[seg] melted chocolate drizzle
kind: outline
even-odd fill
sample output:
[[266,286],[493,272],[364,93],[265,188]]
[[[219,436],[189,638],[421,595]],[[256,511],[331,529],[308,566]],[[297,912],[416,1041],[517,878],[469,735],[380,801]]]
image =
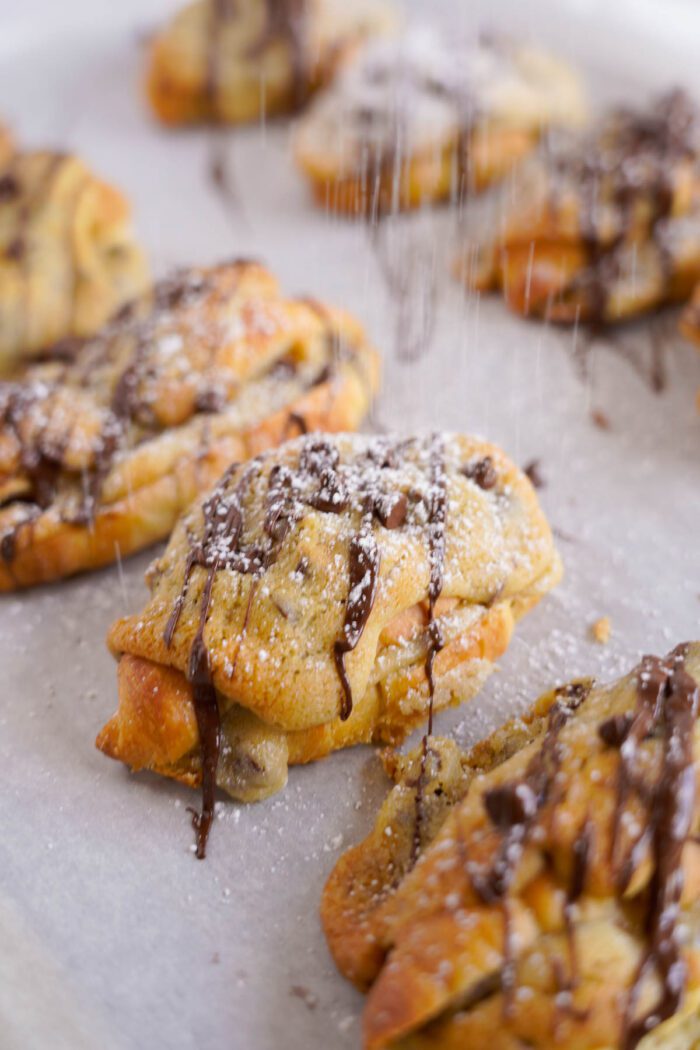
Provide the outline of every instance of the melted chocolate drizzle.
[[348,561],[349,573],[349,594],[346,606],[342,637],[334,644],[334,658],[343,689],[343,701],[340,713],[341,720],[346,720],[351,713],[353,704],[351,687],[345,666],[345,654],[353,650],[358,644],[370,615],[376,596],[380,562],[380,555],[372,527],[373,511],[371,506],[363,516],[361,529],[350,541]]
[[[193,308],[215,288],[210,278],[197,272],[179,271],[155,285],[150,311],[145,312],[132,303],[124,306],[94,339],[59,344],[59,352],[47,351],[46,360],[53,366],[49,377],[30,382],[0,382],[0,427],[8,429],[18,447],[19,466],[29,490],[8,499],[22,511],[0,538],[0,558],[9,565],[15,557],[19,532],[32,529],[37,518],[63,493],[71,495],[61,512],[63,521],[92,528],[99,505],[103,485],[119,453],[155,436],[162,428],[152,411],[149,399],[149,381],[158,367],[157,344],[161,324],[171,311]],[[64,389],[100,391],[106,380],[106,390],[93,401],[100,415],[100,428],[92,439],[91,462],[79,475],[65,463],[65,453],[72,436],[66,426],[59,444],[52,435],[57,419],[52,400]],[[224,390],[214,388],[205,367],[194,401],[195,413],[220,412],[229,397]],[[323,366],[308,382],[309,388],[327,380],[334,372],[334,361]],[[296,366],[283,362],[268,371],[271,377],[279,366],[281,383],[295,376]],[[328,332],[328,355],[335,354],[331,318],[321,315]],[[297,413],[291,413],[288,424],[306,431],[306,421]],[[131,348],[126,360],[115,369],[116,357],[127,341]],[[66,483],[80,483],[82,492],[75,498]],[[39,427],[28,426],[28,421],[43,413],[44,417]],[[203,453],[209,440],[207,426],[202,429]],[[351,348],[344,347],[344,359],[353,360]],[[229,265],[245,265],[245,260],[233,260]],[[211,339],[212,354],[216,349],[216,339]]]
[[[203,858],[214,811],[214,801],[221,732],[219,707],[204,635],[216,573],[225,569],[253,576],[240,640],[246,630],[258,578],[273,564],[288,533],[309,506],[323,513],[338,514],[350,509],[351,499],[337,447],[330,439],[311,434],[299,440],[299,459],[297,468],[276,463],[268,473],[262,530],[264,542],[244,544],[245,523],[244,498],[253,480],[261,473],[261,457],[253,460],[234,484],[239,464],[232,465],[202,506],[203,530],[200,541],[190,534],[182,584],[162,634],[167,648],[171,645],[187,600],[191,575],[197,566],[207,571],[200,602],[198,625],[190,653],[188,671],[199,732],[202,773],[202,809],[193,817],[197,836],[197,858]],[[360,483],[359,504],[361,519],[359,530],[350,538],[348,553],[349,589],[341,637],[334,643],[333,656],[344,694],[339,718],[346,719],[352,711],[352,693],[343,658],[357,646],[372,611],[379,579],[380,553],[374,530],[375,517],[385,528],[399,528],[407,518],[408,502],[404,494],[388,490],[380,475],[384,469],[396,467],[405,445],[377,441],[367,452],[367,480]],[[302,579],[308,572],[308,562],[302,557],[296,571]]]
[[[642,1038],[678,1010],[684,994],[687,975],[677,929],[683,883],[681,859],[683,848],[691,833],[697,793],[692,739],[700,701],[700,688],[683,667],[688,646],[682,644],[663,659],[645,655],[637,671],[637,705],[634,713],[617,714],[603,721],[597,731],[603,744],[620,750],[616,799],[611,840],[611,858],[618,894],[622,898],[643,856],[649,850],[654,868],[645,901],[646,913],[643,925],[648,943],[629,993],[620,1040],[622,1050],[634,1050]],[[484,793],[483,803],[491,824],[502,837],[495,862],[487,869],[468,864],[470,880],[476,894],[487,904],[500,904],[504,917],[504,961],[502,975],[505,1014],[513,1012],[516,969],[507,896],[543,805],[557,799],[557,774],[562,758],[559,736],[574,710],[584,701],[591,687],[579,683],[575,689],[561,690],[548,716],[548,725],[540,748],[530,761],[522,781],[503,784]],[[585,889],[593,841],[593,823],[589,815],[573,847],[574,856],[564,912],[570,959],[570,977],[557,983],[570,992],[579,980],[571,909]],[[661,736],[663,749],[660,776],[652,785],[636,771],[641,743],[653,736]],[[646,811],[647,824],[623,854],[622,830],[626,804],[633,793]],[[650,971],[655,971],[663,987],[660,998],[643,1016],[634,1016],[643,980]]]
[[421,846],[421,832],[423,820],[424,796],[429,748],[429,739],[433,732],[434,682],[434,660],[444,645],[444,639],[438,623],[435,619],[435,607],[443,589],[445,549],[445,535],[448,504],[443,445],[439,436],[435,435],[432,442],[430,457],[431,485],[428,518],[429,583],[428,588],[429,609],[428,648],[425,665],[425,671],[429,689],[428,722],[427,731],[423,738],[420,771],[416,788],[414,833],[412,843],[412,863],[416,862]]
[[[284,39],[290,47],[292,73],[292,97],[295,109],[300,108],[307,99],[309,87],[309,65],[310,59],[307,41],[307,0],[266,0],[265,26],[261,35],[249,45],[245,58],[259,58],[270,43],[277,39]],[[218,124],[222,117],[220,106],[221,78],[220,74],[221,52],[221,34],[227,22],[240,16],[235,0],[211,0],[208,27],[204,92],[208,108],[214,121]]]
[[[609,297],[609,288],[622,271],[624,250],[639,218],[639,204],[644,203],[649,210],[645,221],[650,241],[655,244],[661,269],[667,280],[671,277],[672,262],[665,235],[665,224],[671,213],[674,199],[674,176],[679,161],[697,158],[700,151],[699,122],[696,108],[684,91],[674,90],[660,97],[648,112],[642,113],[622,108],[612,114],[597,141],[587,142],[584,150],[554,158],[552,166],[556,178],[563,176],[579,187],[582,195],[581,235],[588,254],[588,265],[570,287],[584,292],[593,325],[604,323]],[[606,187],[617,226],[610,240],[603,240],[599,222],[599,197],[601,186]],[[560,192],[555,180],[552,196],[555,202]]]

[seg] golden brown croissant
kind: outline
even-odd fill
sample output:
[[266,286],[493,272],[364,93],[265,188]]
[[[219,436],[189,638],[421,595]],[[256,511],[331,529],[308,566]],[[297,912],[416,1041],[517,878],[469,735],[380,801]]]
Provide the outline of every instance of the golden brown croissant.
[[356,743],[398,741],[436,709],[471,698],[508,643],[515,621],[558,581],[561,569],[548,526],[529,480],[495,447],[467,437],[444,435],[404,440],[353,435],[308,435],[227,471],[216,487],[179,522],[165,554],[150,569],[151,597],[144,611],[114,624],[108,641],[119,662],[119,709],[98,737],[98,747],[136,769],[147,768],[205,789],[198,850],[203,853],[216,783],[243,801],[266,796],[285,785],[288,765],[307,762]]
[[371,216],[448,198],[460,198],[468,191],[481,189],[504,175],[535,146],[544,130],[553,125],[579,124],[585,112],[581,83],[570,69],[549,54],[505,39],[484,37],[466,42],[442,40],[430,27],[417,26],[400,36],[374,40],[343,70],[331,88],[320,94],[301,121],[296,140],[296,156],[322,206],[346,213]]
[[679,646],[664,659],[646,656],[630,675],[604,688],[584,679],[542,696],[525,718],[514,721],[465,754],[451,741],[428,737],[416,753],[393,761],[396,783],[368,839],[342,856],[326,885],[321,912],[331,950],[342,973],[369,992],[364,1015],[365,1048],[505,1050],[621,1050],[695,1047],[700,1036],[700,804],[697,781],[700,768],[700,643]]
[[467,244],[457,269],[467,284],[481,290],[501,288],[509,305],[518,312],[569,324],[579,321],[609,323],[623,320],[667,303],[686,299],[700,278],[700,126],[697,108],[684,93],[677,91],[658,98],[645,110],[618,109],[607,116],[592,135],[577,140],[553,139],[542,160],[532,167],[516,189],[504,223],[503,233],[484,247]]
[[316,87],[328,80],[364,38],[391,29],[396,21],[392,6],[382,0],[248,0],[197,0],[182,9],[154,41],[147,76],[147,94],[157,116],[169,125],[207,120],[225,123],[241,123],[296,110]]
[[358,322],[348,314],[309,300],[282,299],[274,277],[259,264],[239,261],[212,268],[187,270],[157,285],[152,294],[124,310],[93,339],[73,349],[72,359],[33,366],[17,381],[0,383],[0,591],[24,587],[108,563],[167,536],[181,511],[234,460],[243,459],[306,429],[349,429],[360,424],[377,383],[378,360]]
[[132,236],[129,204],[117,190],[95,177],[78,157],[49,152],[15,153],[0,175],[0,374],[14,367],[22,356],[29,356],[64,338],[90,336],[123,304],[145,290],[149,281],[144,255]]

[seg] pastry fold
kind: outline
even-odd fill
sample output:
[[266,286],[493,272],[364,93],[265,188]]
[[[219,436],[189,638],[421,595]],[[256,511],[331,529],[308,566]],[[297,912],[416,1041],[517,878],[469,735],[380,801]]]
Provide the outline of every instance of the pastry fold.
[[133,237],[129,203],[118,190],[97,178],[78,157],[60,153],[44,152],[16,152],[2,170],[0,177],[0,374],[6,373],[24,357],[34,355],[61,339],[93,335],[120,306],[143,292],[149,282],[145,256]]
[[199,0],[184,7],[156,37],[151,50],[146,82],[147,95],[157,118],[170,125],[204,121],[242,123],[297,110],[317,87],[328,81],[366,37],[392,30],[397,18],[392,5],[382,0],[243,0]]
[[566,324],[582,321],[605,324],[621,321],[664,305],[687,299],[700,277],[700,127],[697,107],[682,91],[662,95],[642,110],[618,109],[607,115],[591,134],[581,137],[553,136],[543,156],[530,166],[515,187],[498,236],[484,245],[468,241],[456,267],[466,285],[479,290],[501,289],[508,304],[517,312]]
[[[98,747],[136,769],[146,768],[195,786],[206,773],[234,797],[247,801],[273,793],[285,783],[288,765],[313,761],[337,749],[364,742],[397,742],[435,710],[471,698],[508,644],[515,621],[558,581],[561,568],[548,526],[529,481],[497,448],[472,438],[449,435],[415,438],[307,435],[227,472],[213,491],[180,521],[165,553],[150,569],[151,597],[143,611],[113,624],[108,642],[119,663],[119,707],[98,737]],[[203,728],[206,714],[216,716],[219,741],[215,750]]]
[[453,741],[426,736],[422,748],[405,757],[389,756],[388,767],[396,781],[368,838],[340,858],[325,888],[321,912],[329,945],[341,972],[368,993],[364,1014],[364,1047],[415,1050],[462,1048],[473,1050],[613,1050],[690,1048],[700,1037],[700,799],[696,785],[700,768],[700,642],[679,646],[665,658],[645,657],[629,675],[606,687],[582,679],[544,695],[528,712],[464,754]]
[[579,124],[585,113],[582,88],[576,75],[563,63],[546,53],[503,38],[484,37],[466,42],[444,40],[428,27],[418,25],[400,36],[374,40],[340,73],[333,86],[315,100],[301,121],[296,138],[296,156],[319,204],[332,210],[371,217],[389,211],[414,208],[426,202],[460,198],[503,177],[513,165],[532,150],[547,127]]
[[167,536],[181,512],[235,460],[244,459],[306,429],[353,429],[366,413],[378,378],[378,359],[358,322],[348,314],[307,299],[283,299],[273,276],[259,264],[238,261],[207,269],[190,269],[159,283],[147,297],[127,307],[91,341],[61,348],[66,357],[31,367],[16,381],[0,383],[0,592],[44,582],[114,561]]

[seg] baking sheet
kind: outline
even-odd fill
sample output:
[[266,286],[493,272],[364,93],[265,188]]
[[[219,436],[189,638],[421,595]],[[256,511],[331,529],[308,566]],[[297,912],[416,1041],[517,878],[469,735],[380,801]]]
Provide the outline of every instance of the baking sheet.
[[[571,335],[510,316],[498,299],[467,300],[446,271],[455,218],[444,210],[395,222],[372,243],[364,229],[314,210],[289,157],[289,129],[283,125],[237,130],[228,147],[236,194],[226,203],[211,190],[205,178],[208,135],[200,130],[173,135],[154,127],[140,102],[137,86],[143,35],[172,4],[34,0],[0,0],[0,108],[25,142],[74,148],[129,193],[157,274],[175,264],[242,255],[262,256],[290,290],[322,296],[357,311],[385,354],[384,390],[374,420],[381,427],[466,429],[498,441],[521,465],[537,457],[546,486],[540,494],[557,534],[567,579],[522,625],[498,672],[470,706],[437,718],[437,728],[470,742],[523,706],[540,690],[583,672],[608,677],[629,668],[642,651],[663,652],[682,639],[700,636],[700,423],[693,397],[700,384],[700,354],[665,332],[665,390],[652,390],[653,326],[631,326],[617,339],[576,353]],[[360,998],[335,972],[321,935],[317,906],[324,881],[340,851],[367,831],[386,788],[378,759],[368,747],[344,752],[312,767],[293,770],[285,793],[255,807],[221,801],[206,863],[194,860],[187,806],[197,799],[185,789],[147,775],[132,776],[94,750],[93,737],[115,705],[115,669],[102,640],[112,619],[141,605],[150,552],[102,572],[0,601],[0,1047],[4,1050],[111,1048],[187,1050],[358,1047]],[[591,79],[595,100],[642,98],[658,85],[682,82],[700,94],[700,17],[687,0],[626,2],[444,3],[412,4],[425,16],[510,28],[553,43],[577,60]],[[610,616],[614,633],[608,647],[592,642],[588,627],[601,615]],[[399,309],[388,287],[399,278],[409,290],[410,309]],[[610,420],[608,431],[593,424],[592,409]]]

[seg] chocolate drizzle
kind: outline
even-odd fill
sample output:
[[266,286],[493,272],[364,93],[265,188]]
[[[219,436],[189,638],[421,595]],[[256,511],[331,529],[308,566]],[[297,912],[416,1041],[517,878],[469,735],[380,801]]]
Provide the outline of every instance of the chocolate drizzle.
[[[308,15],[306,0],[265,0],[265,23],[263,31],[249,46],[243,57],[250,59],[259,59],[269,44],[278,39],[284,40],[290,48],[292,80],[291,92],[294,109],[298,109],[306,101],[309,87],[309,60],[306,25]],[[221,105],[221,36],[227,22],[242,16],[234,0],[210,0],[207,39],[204,92],[208,111],[213,120],[218,123],[222,120]]]
[[[283,541],[308,508],[327,514],[358,511],[361,519],[358,531],[350,538],[348,552],[349,588],[341,637],[334,643],[333,656],[344,694],[339,718],[346,719],[352,711],[352,695],[344,656],[357,647],[371,613],[379,581],[380,552],[374,528],[375,518],[386,528],[400,528],[408,516],[407,497],[387,487],[382,472],[396,467],[405,445],[376,441],[370,444],[361,474],[352,476],[353,464],[342,464],[339,449],[331,439],[312,434],[298,439],[299,457],[297,467],[277,462],[268,472],[262,524],[262,541],[246,543],[245,497],[256,478],[262,476],[264,457],[255,458],[245,469],[232,465],[202,506],[202,537],[198,540],[191,532],[181,588],[168,618],[163,636],[167,648],[171,646],[187,601],[192,573],[198,567],[207,572],[199,603],[198,624],[188,661],[188,678],[193,687],[193,700],[199,731],[202,774],[202,810],[195,817],[198,858],[204,857],[214,809],[214,796],[220,747],[220,714],[205,638],[205,631],[216,574],[225,569],[252,576],[244,622],[239,638],[239,648],[249,619],[258,579],[275,562]],[[308,561],[302,556],[296,570],[301,581],[309,572]]]
[[[630,992],[624,1020],[621,1044],[624,1050],[633,1050],[645,1035],[677,1011],[683,999],[687,977],[687,966],[682,956],[677,927],[683,884],[681,859],[684,846],[691,833],[697,789],[693,755],[693,732],[698,713],[700,694],[697,683],[683,668],[688,646],[678,646],[663,660],[648,655],[643,658],[637,676],[637,708],[621,745],[617,797],[612,842],[612,859],[617,871],[619,892],[623,893],[630,881],[641,851],[650,847],[653,869],[646,906],[645,927],[647,947]],[[646,809],[648,824],[623,858],[619,857],[624,806],[633,792]],[[657,733],[661,733],[663,744],[662,766],[658,779],[651,787],[636,774],[637,757],[642,741]],[[633,1016],[643,980],[651,969],[661,981],[662,992],[658,1001],[641,1017]]]
[[[644,233],[656,247],[660,268],[667,282],[672,272],[672,263],[664,227],[673,207],[675,190],[674,180],[679,164],[685,160],[696,160],[700,151],[699,123],[696,109],[684,91],[674,90],[660,97],[646,114],[620,108],[610,116],[596,142],[586,142],[582,150],[555,157],[552,166],[554,173],[553,201],[559,196],[558,179],[563,176],[577,187],[582,197],[581,236],[588,253],[588,266],[574,280],[571,290],[580,290],[585,294],[590,319],[595,326],[606,320],[610,287],[624,268],[623,250],[639,235],[640,205],[645,205]],[[610,232],[601,228],[600,218],[608,201],[612,209],[613,227]]]
[[[21,490],[11,490],[4,503],[15,511],[0,533],[0,557],[9,565],[16,555],[18,533],[31,527],[40,514],[57,503],[63,521],[92,529],[98,511],[103,485],[120,454],[156,437],[166,425],[156,414],[152,399],[161,368],[167,372],[173,354],[188,363],[189,339],[202,340],[213,360],[227,333],[220,331],[217,316],[207,314],[210,301],[217,311],[217,284],[211,274],[197,271],[178,271],[155,286],[150,304],[143,302],[127,305],[92,339],[60,347],[61,354],[47,353],[45,367],[30,373],[25,381],[0,383],[0,427],[10,434],[17,451],[13,467],[21,476]],[[237,395],[238,385],[223,383],[212,363],[206,362],[193,371],[190,367],[184,381],[190,388],[193,415],[223,411]],[[336,368],[332,361],[318,367],[285,361],[272,364],[258,379],[296,384],[301,392],[327,380]],[[79,431],[83,416],[79,404],[85,398],[89,436],[87,449]],[[301,415],[291,412],[288,425],[305,431],[308,425]],[[328,358],[335,354],[331,320],[326,316]],[[201,454],[205,456],[211,431],[202,418]],[[76,405],[66,413],[66,393],[77,393]],[[249,264],[243,259],[221,265],[235,269]],[[357,359],[350,345],[343,350],[347,362]],[[71,458],[76,447],[81,464]],[[226,287],[233,291],[236,273]]]
[[435,619],[435,606],[442,592],[444,579],[445,535],[448,504],[443,445],[440,436],[434,435],[430,455],[431,486],[428,513],[428,545],[429,567],[428,602],[429,607],[428,642],[425,670],[429,693],[427,733],[423,736],[420,771],[416,788],[414,831],[412,845],[412,860],[414,864],[420,851],[425,786],[429,748],[429,739],[432,734],[435,685],[434,680],[434,660],[445,644],[439,624]]
[[[502,841],[495,861],[489,869],[481,870],[470,864],[470,880],[475,891],[485,904],[499,904],[503,910],[504,924],[504,960],[502,972],[502,983],[505,1016],[511,1016],[513,1011],[516,976],[516,967],[507,896],[528,842],[534,830],[537,817],[544,805],[552,799],[556,777],[562,757],[559,741],[561,731],[587,694],[577,691],[572,693],[561,692],[550,709],[547,728],[541,746],[528,765],[521,783],[510,782],[486,792],[483,800],[486,811],[495,827],[502,835]],[[582,884],[585,880],[585,869],[579,872],[578,881]]]
[[[694,729],[700,703],[700,689],[683,667],[688,646],[678,646],[664,659],[645,655],[636,673],[637,704],[633,713],[615,714],[600,724],[598,734],[603,745],[620,750],[610,850],[617,895],[621,900],[645,855],[651,855],[652,875],[644,895],[646,948],[629,992],[620,1037],[621,1050],[633,1050],[644,1036],[679,1010],[688,977],[677,928],[683,884],[682,851],[692,831],[697,791],[693,749]],[[560,693],[549,711],[547,730],[521,781],[504,783],[484,793],[483,804],[494,830],[502,837],[495,861],[487,868],[468,861],[470,883],[483,903],[502,906],[504,918],[504,960],[501,981],[506,1015],[513,1013],[516,972],[507,896],[544,805],[556,803],[559,790],[557,776],[563,756],[559,738],[573,711],[584,701],[591,687],[579,687]],[[571,993],[578,981],[572,908],[585,890],[594,837],[594,822],[589,814],[573,846],[573,859],[564,912],[570,959],[570,978],[558,977],[558,988]],[[651,738],[660,738],[662,752],[658,778],[650,784],[647,765],[643,774],[638,762],[641,745]],[[642,984],[651,971],[659,978],[662,990],[658,1001],[642,1016],[635,1015]],[[633,795],[646,813],[644,825],[633,842],[623,841],[627,805]]]
[[342,636],[334,645],[334,658],[343,689],[343,701],[340,712],[340,720],[346,720],[352,712],[352,692],[345,665],[345,654],[355,649],[365,628],[376,597],[380,560],[380,554],[372,528],[373,512],[371,505],[364,513],[360,530],[350,541],[348,560],[349,576],[349,593],[347,601]]

